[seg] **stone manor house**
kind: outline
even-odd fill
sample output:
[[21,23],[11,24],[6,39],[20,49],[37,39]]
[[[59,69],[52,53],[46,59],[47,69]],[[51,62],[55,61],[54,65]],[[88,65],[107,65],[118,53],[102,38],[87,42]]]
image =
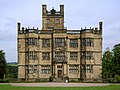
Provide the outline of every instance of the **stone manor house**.
[[56,11],[53,7],[53,9],[49,11],[47,9],[47,5],[43,4],[45,5],[42,5],[42,27],[41,29],[35,28],[31,28],[21,27],[21,23],[18,22],[17,24],[18,36],[17,41],[18,39],[18,78],[26,80],[39,79],[49,80],[50,76],[51,77],[55,80],[61,79],[62,80],[67,77],[70,80],[85,80],[83,81],[90,80],[101,79],[102,65],[102,22],[99,22],[99,26],[97,27],[91,28],[82,28],[79,30],[67,30],[67,29],[64,25],[64,5],[60,5],[60,11]]

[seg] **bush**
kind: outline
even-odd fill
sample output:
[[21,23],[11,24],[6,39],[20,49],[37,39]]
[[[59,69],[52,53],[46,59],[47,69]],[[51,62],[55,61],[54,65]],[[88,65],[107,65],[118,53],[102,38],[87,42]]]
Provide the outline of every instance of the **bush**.
[[50,76],[49,78],[49,82],[52,82],[53,80],[53,76]]
[[116,82],[120,83],[120,76],[118,74],[116,77]]
[[1,79],[0,78],[0,83],[8,83],[10,81],[7,79],[3,80]]
[[64,78],[65,83],[67,79],[69,82],[69,77],[67,76],[65,77]]

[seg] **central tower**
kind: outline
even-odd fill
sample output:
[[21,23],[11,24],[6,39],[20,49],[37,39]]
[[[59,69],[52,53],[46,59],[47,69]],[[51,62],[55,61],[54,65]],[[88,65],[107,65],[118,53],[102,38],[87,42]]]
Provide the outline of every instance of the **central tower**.
[[42,30],[48,30],[59,29],[63,29],[64,27],[64,5],[60,5],[60,11],[56,11],[53,7],[52,10],[48,11],[47,9],[47,5],[43,4],[45,5],[42,5]]

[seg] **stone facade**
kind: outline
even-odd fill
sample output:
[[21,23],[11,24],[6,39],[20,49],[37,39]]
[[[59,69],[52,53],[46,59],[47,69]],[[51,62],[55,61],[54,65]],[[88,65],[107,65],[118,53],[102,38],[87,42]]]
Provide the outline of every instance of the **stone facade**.
[[60,11],[55,11],[57,10],[53,9],[50,11],[47,10],[47,5],[42,5],[42,30],[37,29],[33,28],[32,29],[28,28],[21,27],[21,23],[18,23],[18,74],[18,78],[25,79],[30,79],[34,78],[39,79],[50,79],[48,78],[52,77],[55,79],[63,79],[68,76],[70,80],[80,80],[78,79],[85,80],[101,79],[102,65],[102,22],[99,22],[99,27],[91,28],[88,29],[86,28],[78,30],[66,30],[68,29],[64,27],[64,5],[60,5]]

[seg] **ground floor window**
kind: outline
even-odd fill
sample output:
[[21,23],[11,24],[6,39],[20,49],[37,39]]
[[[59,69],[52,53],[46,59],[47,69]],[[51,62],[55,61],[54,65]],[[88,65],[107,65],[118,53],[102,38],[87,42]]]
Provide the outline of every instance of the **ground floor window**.
[[41,74],[50,74],[50,65],[41,65]]
[[93,65],[86,65],[86,73],[93,73]]
[[79,65],[69,65],[69,73],[78,73],[79,71]]
[[29,74],[38,73],[37,65],[29,65],[28,70]]

